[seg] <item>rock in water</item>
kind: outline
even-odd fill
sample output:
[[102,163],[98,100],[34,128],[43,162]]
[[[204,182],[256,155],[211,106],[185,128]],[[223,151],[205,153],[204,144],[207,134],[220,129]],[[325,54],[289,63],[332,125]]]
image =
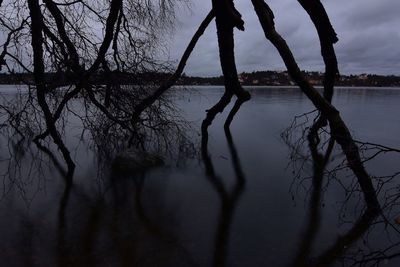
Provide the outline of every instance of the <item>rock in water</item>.
[[128,150],[117,155],[113,162],[112,166],[114,170],[119,171],[130,171],[128,172],[141,171],[146,170],[151,168],[164,165],[164,159],[159,155],[141,150]]

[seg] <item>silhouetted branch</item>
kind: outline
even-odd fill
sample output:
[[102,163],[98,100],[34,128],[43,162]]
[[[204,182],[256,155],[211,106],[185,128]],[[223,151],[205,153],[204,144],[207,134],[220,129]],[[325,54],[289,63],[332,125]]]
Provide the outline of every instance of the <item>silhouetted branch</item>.
[[189,58],[198,41],[214,18],[215,14],[213,10],[208,13],[208,14],[201,24],[196,32],[192,38],[181,59],[176,70],[172,76],[164,83],[151,95],[147,97],[138,104],[135,109],[135,113],[133,115],[133,122],[139,119],[141,113],[147,108],[151,105],[165,92],[172,86],[173,86],[180,77]]
[[[156,4],[143,2],[112,0],[107,3],[92,0],[89,4],[84,1],[56,2],[52,0],[45,0],[42,5],[38,0],[28,1],[27,5],[23,2],[11,0],[7,4],[7,8],[0,10],[0,25],[8,30],[8,36],[0,58],[10,72],[14,63],[27,72],[33,72],[34,81],[25,81],[30,84],[28,94],[35,93],[37,98],[30,98],[29,105],[41,107],[37,111],[44,119],[46,127],[35,133],[34,142],[39,144],[50,136],[59,149],[68,167],[67,182],[71,183],[75,165],[64,142],[64,116],[72,114],[81,120],[83,124],[90,124],[92,130],[102,124],[113,128],[110,135],[118,128],[124,132],[116,135],[125,137],[130,142],[142,143],[161,137],[154,133],[169,130],[184,123],[176,121],[166,121],[179,119],[171,115],[174,109],[167,99],[159,94],[155,96],[151,103],[138,113],[141,101],[147,98],[151,90],[160,80],[147,84],[145,80],[131,86],[129,90],[122,89],[118,86],[110,86],[106,91],[104,105],[102,103],[103,85],[95,86],[91,83],[104,72],[113,73],[115,64],[119,72],[128,73],[138,80],[137,76],[153,75],[167,71],[169,66],[154,59],[154,52],[163,31],[173,26],[174,12],[174,3],[181,0],[161,0]],[[169,81],[165,91],[174,84],[182,72],[191,51],[214,15],[211,11],[191,42],[175,74]],[[71,110],[72,103],[78,98],[83,100],[87,109],[81,113]],[[55,72],[63,81],[49,81],[47,72]],[[13,7],[19,15],[14,17],[6,15],[8,7]],[[103,32],[93,32],[93,25],[103,26]],[[24,19],[19,14],[30,14],[30,20]],[[98,122],[101,112],[106,122]],[[156,100],[160,100],[158,106],[150,107]],[[95,116],[91,118],[88,114],[89,109]],[[136,116],[138,120],[132,123],[132,118]],[[165,143],[171,139],[163,137]],[[177,140],[184,135],[177,134]],[[132,141],[135,137],[141,140]],[[143,134],[149,134],[145,139]],[[26,51],[26,55],[19,51]],[[104,128],[102,134],[107,133]],[[120,81],[111,81],[112,84]],[[69,88],[64,87],[68,83]]]
[[212,0],[213,8],[216,14],[216,18],[217,36],[219,48],[220,62],[223,74],[225,87],[225,92],[218,103],[208,110],[206,117],[203,121],[201,128],[202,128],[203,143],[207,141],[208,128],[212,123],[217,114],[222,112],[229,103],[233,95],[237,96],[238,100],[229,115],[225,123],[225,128],[229,128],[231,122],[243,103],[251,99],[250,94],[240,85],[236,68],[234,48],[234,36],[233,32],[235,27],[241,30],[244,30],[244,23],[241,18],[241,14],[234,7],[233,1],[229,0],[223,1]]
[[303,92],[311,101],[322,114],[329,121],[333,136],[342,148],[346,156],[348,164],[358,178],[359,183],[363,190],[366,203],[373,209],[379,209],[379,204],[376,199],[374,187],[368,174],[362,164],[357,146],[353,140],[351,135],[346,125],[342,119],[338,111],[323,97],[317,91],[304,77],[297,64],[289,47],[284,39],[276,32],[274,24],[274,16],[272,11],[266,3],[262,0],[252,0],[253,5],[262,27],[266,38],[274,45],[279,52],[286,66],[291,77],[298,85]]
[[[354,225],[343,234],[326,250],[318,256],[312,256],[311,253],[317,239],[318,232],[321,227],[321,201],[323,193],[327,192],[327,188],[323,187],[323,178],[327,177],[326,187],[331,186],[330,179],[347,166],[331,169],[327,169],[328,162],[331,162],[330,156],[333,151],[334,141],[331,135],[325,131],[316,131],[318,122],[318,116],[310,127],[305,127],[304,122],[294,122],[288,131],[295,131],[300,130],[300,137],[294,137],[296,133],[285,133],[283,137],[291,136],[298,139],[288,139],[285,141],[297,143],[300,146],[304,146],[304,142],[299,140],[308,139],[308,145],[307,150],[310,154],[310,158],[306,153],[297,159],[304,162],[310,160],[313,166],[312,171],[311,197],[309,199],[309,216],[307,220],[306,228],[299,244],[299,250],[294,259],[292,266],[329,266],[338,261],[343,261],[343,265],[362,266],[370,266],[367,264],[373,262],[377,264],[392,257],[397,257],[398,253],[393,252],[394,249],[400,247],[398,243],[389,244],[387,248],[378,251],[367,253],[368,249],[361,248],[351,251],[352,244],[363,238],[365,244],[368,233],[372,228],[381,225],[390,237],[392,232],[398,234],[397,228],[386,216],[392,212],[394,202],[387,201],[391,197],[386,194],[391,191],[391,187],[380,185],[376,191],[377,197],[380,191],[386,192],[380,195],[380,199],[384,200],[380,210],[373,209],[374,204],[365,203],[367,207],[363,213],[356,222],[350,222]],[[349,196],[357,192],[357,184],[347,186],[343,185],[346,191],[346,198],[343,203],[343,207],[349,204]],[[322,143],[320,141],[325,139],[319,135],[328,135],[329,141]],[[301,116],[306,122],[308,114],[304,114],[295,118],[297,121]],[[290,148],[295,148],[297,145],[290,145]],[[326,151],[323,153],[318,152],[322,149]],[[302,151],[299,147],[296,151]],[[360,194],[364,193],[361,188]],[[374,181],[378,178],[374,176]],[[382,217],[382,221],[377,219]],[[290,153],[298,153],[294,151]],[[296,161],[296,157],[292,159]],[[297,170],[300,172],[304,170]]]
[[314,24],[317,30],[320,41],[321,47],[321,54],[323,58],[325,65],[324,88],[324,96],[328,102],[332,101],[335,79],[337,79],[339,75],[338,64],[333,44],[335,44],[338,40],[337,35],[330,21],[325,9],[320,0],[298,0],[298,1],[306,11],[310,17]]

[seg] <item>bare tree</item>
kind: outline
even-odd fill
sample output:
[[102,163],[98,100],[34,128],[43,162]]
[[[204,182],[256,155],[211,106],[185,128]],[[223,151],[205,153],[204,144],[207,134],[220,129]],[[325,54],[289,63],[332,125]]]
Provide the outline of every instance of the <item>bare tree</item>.
[[[101,124],[103,128],[101,132],[111,134],[120,131],[131,146],[143,146],[143,140],[151,139],[151,132],[167,136],[166,130],[179,128],[174,116],[174,107],[163,95],[179,78],[190,54],[203,32],[214,16],[213,11],[208,15],[195,34],[183,56],[176,71],[167,79],[158,76],[162,73],[171,73],[171,64],[157,60],[156,56],[160,54],[159,48],[163,40],[163,35],[173,27],[175,16],[175,6],[180,0],[147,1],[118,0],[106,1],[98,0],[89,2],[84,0],[55,2],[51,0],[41,2],[37,0],[25,1],[10,0],[2,1],[0,11],[1,16],[0,25],[6,37],[0,57],[0,64],[11,73],[22,71],[32,75],[22,82],[29,84],[29,91],[26,105],[40,106],[38,117],[42,117],[35,133],[34,143],[43,148],[42,141],[50,137],[56,145],[67,165],[66,182],[71,183],[75,165],[63,136],[63,118],[72,113],[80,117],[86,126],[90,125],[92,130],[98,130]],[[70,107],[77,96],[83,99],[86,110],[83,115],[76,114]],[[104,85],[95,82],[99,75],[106,75],[110,77]],[[132,84],[122,85],[120,79],[127,73]],[[7,105],[3,105],[3,109],[12,117],[16,114]]]

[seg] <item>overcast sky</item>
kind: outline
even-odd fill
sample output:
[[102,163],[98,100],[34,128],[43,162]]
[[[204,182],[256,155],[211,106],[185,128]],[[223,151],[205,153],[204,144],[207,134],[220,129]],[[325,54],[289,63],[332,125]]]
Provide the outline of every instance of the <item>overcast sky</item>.
[[[339,62],[340,71],[344,74],[374,73],[379,74],[391,74],[400,75],[400,0],[322,0],[324,4],[339,38],[339,42],[335,46]],[[295,0],[269,0],[268,2],[275,14],[276,28],[287,41],[302,69],[323,71],[324,67],[320,54],[319,42],[316,31],[307,14]],[[264,36],[253,9],[250,0],[235,0],[236,6],[243,16],[245,23],[246,32],[235,31],[236,44],[235,48],[238,72],[258,70],[284,70],[285,68],[274,47],[270,45]],[[175,34],[169,42],[171,59],[178,60],[198,26],[211,8],[211,0],[192,0],[191,9],[180,8],[178,12],[179,21],[178,21]],[[218,56],[215,22],[213,22],[198,43],[187,65],[186,74],[200,76],[212,76],[221,74]]]

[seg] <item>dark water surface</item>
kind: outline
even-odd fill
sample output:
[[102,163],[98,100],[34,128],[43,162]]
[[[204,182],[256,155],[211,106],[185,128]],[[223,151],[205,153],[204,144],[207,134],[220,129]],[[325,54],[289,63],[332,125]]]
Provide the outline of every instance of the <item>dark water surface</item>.
[[[79,130],[71,126],[67,132],[69,146],[78,166],[75,184],[68,192],[64,190],[63,182],[51,164],[43,164],[40,170],[33,166],[29,176],[17,177],[19,165],[8,161],[10,145],[1,138],[0,169],[2,177],[0,209],[0,266],[247,266],[376,266],[400,266],[400,227],[394,221],[400,214],[398,195],[400,183],[399,178],[374,181],[385,217],[370,218],[365,213],[364,200],[350,171],[345,169],[330,173],[324,180],[321,188],[315,190],[309,178],[312,174],[312,163],[309,159],[293,158],[293,149],[280,135],[290,126],[295,116],[313,110],[312,104],[295,88],[250,88],[253,98],[242,107],[231,127],[232,141],[224,134],[223,123],[226,113],[217,117],[210,129],[209,152],[215,175],[207,175],[203,160],[195,156],[179,166],[170,161],[169,165],[140,174],[98,177],[96,160],[84,141],[80,140]],[[338,89],[333,100],[357,140],[400,148],[400,89],[367,89]],[[176,102],[192,125],[197,132],[206,110],[219,99],[223,91],[221,87],[195,87],[177,95]],[[400,153],[383,153],[365,164],[373,177],[393,175],[400,170]],[[331,170],[344,159],[336,145],[333,159],[326,169]],[[12,99],[13,91],[4,87],[0,92]],[[32,160],[27,155],[19,164],[30,164]],[[300,145],[301,151],[308,151],[307,141]],[[198,134],[193,133],[194,144],[199,142]],[[34,178],[39,171],[46,174],[39,179]],[[294,142],[300,132],[293,130]],[[311,114],[308,119],[313,120],[316,114]]]

